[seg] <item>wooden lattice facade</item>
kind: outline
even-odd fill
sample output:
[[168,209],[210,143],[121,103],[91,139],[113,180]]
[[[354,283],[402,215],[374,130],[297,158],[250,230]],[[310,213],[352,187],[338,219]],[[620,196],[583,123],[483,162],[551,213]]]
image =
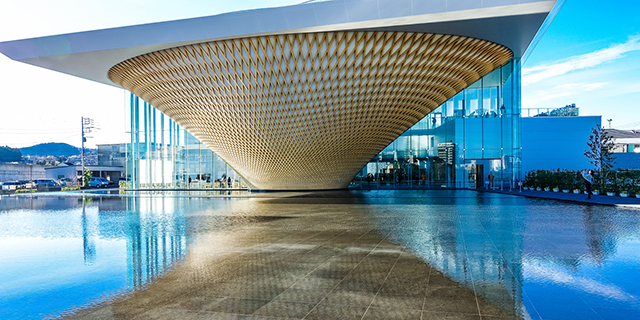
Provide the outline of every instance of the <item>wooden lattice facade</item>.
[[509,49],[496,43],[472,38],[448,35],[396,32],[323,32],[253,37],[200,43],[153,52],[124,61],[109,70],[110,79],[148,102],[174,120],[230,164],[252,187],[262,189],[325,189],[344,188],[368,161],[414,124],[447,100],[480,78],[509,61],[514,56]]

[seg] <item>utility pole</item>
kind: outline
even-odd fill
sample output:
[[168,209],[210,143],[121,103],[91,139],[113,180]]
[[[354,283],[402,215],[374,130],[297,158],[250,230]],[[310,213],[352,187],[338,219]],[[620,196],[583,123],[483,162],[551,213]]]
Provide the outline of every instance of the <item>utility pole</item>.
[[86,140],[85,136],[84,127],[84,117],[81,117],[82,144],[81,153],[81,171],[80,180],[77,184],[84,188],[84,162],[84,144]]
[[88,118],[84,117],[81,117],[82,133],[82,140],[81,161],[81,165],[82,167],[80,183],[77,183],[80,185],[84,187],[84,170],[85,166],[84,155],[85,148],[84,143],[85,145],[86,140],[89,136],[84,135],[90,133],[94,128],[94,123],[93,119]]

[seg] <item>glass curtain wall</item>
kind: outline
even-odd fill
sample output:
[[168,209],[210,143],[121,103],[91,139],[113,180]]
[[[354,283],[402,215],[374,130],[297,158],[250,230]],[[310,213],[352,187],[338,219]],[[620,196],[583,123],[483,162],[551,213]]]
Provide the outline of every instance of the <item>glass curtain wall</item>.
[[520,113],[520,61],[512,59],[509,63],[484,77],[443,104],[420,121],[382,151],[364,167],[351,183],[352,188],[376,189],[393,188],[428,188],[437,187],[460,188],[493,188],[497,189],[514,188],[521,170]]
[[127,187],[135,189],[189,189],[246,188],[245,184],[231,167],[197,139],[168,117],[135,95],[128,93],[129,108],[128,117],[130,141],[127,145],[127,161],[126,165],[127,179]]

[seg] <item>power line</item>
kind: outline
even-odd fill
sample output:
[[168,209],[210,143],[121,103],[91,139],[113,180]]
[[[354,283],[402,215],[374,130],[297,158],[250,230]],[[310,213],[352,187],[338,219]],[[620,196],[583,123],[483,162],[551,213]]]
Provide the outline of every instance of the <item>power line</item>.
[[640,121],[636,121],[636,122],[629,123],[618,126],[618,127],[623,129],[626,128],[634,129],[635,127],[640,125]]
[[[58,138],[47,141],[49,142],[56,142],[65,139],[73,137],[76,137],[80,134],[74,134],[74,135],[63,137]],[[41,139],[40,141],[30,142],[22,142],[19,144],[38,144],[43,143]],[[46,143],[45,141],[44,143]]]
[[59,130],[39,129],[15,128],[17,129],[11,128],[0,128],[0,132],[4,131],[11,132],[28,132],[49,133],[66,133],[75,132],[78,130],[69,130],[71,129]]

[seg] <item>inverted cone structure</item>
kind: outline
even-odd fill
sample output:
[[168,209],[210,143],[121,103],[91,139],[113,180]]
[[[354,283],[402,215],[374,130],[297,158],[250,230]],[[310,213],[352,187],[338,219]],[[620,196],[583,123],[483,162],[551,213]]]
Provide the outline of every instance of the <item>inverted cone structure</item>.
[[162,50],[142,55],[115,65],[109,72],[110,79],[148,102],[173,119],[232,166],[255,189],[329,189],[344,188],[367,162],[411,126],[447,100],[483,76],[506,63],[513,55],[509,49],[496,43],[472,38],[448,35],[398,32],[324,32],[261,36],[208,42]]

